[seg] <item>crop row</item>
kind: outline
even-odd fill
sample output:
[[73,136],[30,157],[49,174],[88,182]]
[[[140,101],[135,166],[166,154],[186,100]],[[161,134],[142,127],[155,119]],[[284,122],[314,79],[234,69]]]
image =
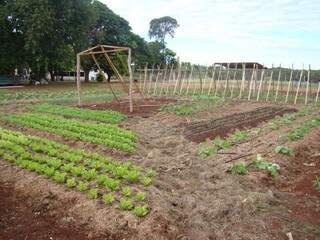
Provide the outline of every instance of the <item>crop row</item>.
[[304,122],[299,126],[290,130],[287,137],[288,137],[288,139],[292,141],[296,141],[302,139],[308,133],[309,133],[312,128],[320,126],[320,117],[316,117],[314,118]]
[[107,123],[115,124],[125,119],[125,115],[115,111],[109,110],[100,111],[98,110],[83,109],[64,106],[60,105],[48,104],[39,104],[41,105],[36,105],[28,107],[32,110],[32,111],[40,113],[46,113],[68,117],[81,119],[86,120],[90,120],[102,122]]
[[65,184],[69,188],[73,188],[86,193],[90,199],[99,199],[107,204],[118,203],[119,208],[125,210],[133,210],[136,215],[143,216],[148,212],[146,204],[145,206],[146,194],[141,190],[151,184],[151,179],[156,173],[152,170],[145,170],[128,162],[121,163],[109,157],[105,157],[96,153],[75,149],[63,144],[42,138],[32,136],[28,136],[21,133],[0,128],[0,158],[12,163],[22,168],[35,172],[61,184]]
[[54,134],[62,136],[68,139],[78,140],[95,144],[101,144],[113,149],[121,150],[127,152],[131,152],[135,149],[135,145],[136,137],[132,132],[128,130],[122,129],[114,125],[106,124],[101,124],[85,123],[74,120],[52,115],[36,114],[22,114],[18,115],[14,115],[2,117],[2,120],[15,124],[33,128],[45,131]]

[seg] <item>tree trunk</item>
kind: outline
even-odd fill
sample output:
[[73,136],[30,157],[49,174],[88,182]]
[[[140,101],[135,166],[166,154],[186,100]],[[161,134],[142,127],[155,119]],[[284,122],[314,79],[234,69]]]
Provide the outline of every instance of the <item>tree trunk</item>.
[[55,74],[53,70],[49,70],[51,81],[55,81]]

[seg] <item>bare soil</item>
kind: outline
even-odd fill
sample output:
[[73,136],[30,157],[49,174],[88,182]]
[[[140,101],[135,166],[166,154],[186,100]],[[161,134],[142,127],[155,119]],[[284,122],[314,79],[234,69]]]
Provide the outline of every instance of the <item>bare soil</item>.
[[[231,102],[213,111],[201,112],[192,116],[182,117],[157,110],[130,116],[121,125],[132,130],[138,134],[139,140],[137,151],[131,156],[118,155],[119,159],[128,159],[141,166],[154,168],[157,173],[152,185],[147,191],[151,212],[144,218],[138,219],[130,213],[121,211],[114,206],[108,207],[97,201],[89,200],[82,194],[56,184],[32,173],[19,169],[0,160],[0,178],[1,186],[8,184],[11,194],[23,196],[22,200],[32,206],[41,206],[46,202],[50,206],[45,216],[54,216],[52,225],[57,227],[58,232],[64,232],[64,224],[60,220],[70,216],[75,225],[70,227],[71,230],[80,227],[80,235],[69,239],[96,239],[101,235],[108,239],[129,239],[154,240],[170,239],[191,240],[206,239],[211,240],[278,239],[288,239],[285,233],[292,232],[294,239],[319,239],[320,199],[318,193],[312,190],[311,176],[319,174],[319,129],[315,129],[304,139],[296,143],[287,143],[295,151],[295,157],[280,156],[274,153],[274,148],[281,143],[279,136],[298,124],[305,121],[308,117],[303,117],[277,130],[268,130],[258,137],[234,146],[229,150],[205,159],[200,158],[197,153],[198,145],[184,137],[185,126],[189,123],[225,117],[231,114],[252,111],[260,107],[270,106],[275,107],[278,105],[241,102]],[[261,154],[269,160],[279,164],[281,168],[281,174],[275,178],[270,177],[267,173],[249,168],[249,174],[244,176],[230,175],[226,171],[236,157],[248,164],[256,154]],[[102,149],[76,142],[72,143],[55,136],[28,129],[19,129],[28,133],[37,134],[78,147],[92,150],[107,154]],[[7,224],[7,229],[19,229],[13,221]],[[15,212],[15,204],[8,204],[8,208]],[[259,122],[257,126],[262,126],[264,122]],[[41,226],[42,220],[36,219]],[[21,226],[28,226],[25,221]],[[101,109],[108,107],[105,103]],[[120,110],[116,105],[114,110]],[[141,105],[148,105],[144,101]],[[93,106],[89,108],[99,109]],[[12,203],[16,203],[13,197]]]

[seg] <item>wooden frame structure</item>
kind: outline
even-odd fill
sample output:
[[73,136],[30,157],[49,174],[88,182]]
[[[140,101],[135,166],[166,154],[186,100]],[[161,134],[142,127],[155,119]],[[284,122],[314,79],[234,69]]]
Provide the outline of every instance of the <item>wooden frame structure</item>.
[[[90,56],[93,60],[99,71],[102,71],[101,67],[96,57],[98,55],[104,56],[108,66],[111,68],[115,75],[122,85],[124,90],[128,93],[129,97],[130,112],[133,112],[133,106],[132,93],[134,81],[133,80],[133,75],[131,67],[131,59],[132,55],[130,47],[113,46],[107,45],[98,45],[88,49],[81,52],[77,54],[77,64],[76,70],[77,74],[76,76],[77,82],[78,104],[80,106],[82,105],[81,96],[81,82],[80,75],[81,61],[81,57]],[[110,55],[116,53],[126,53],[128,56],[127,61],[127,65],[129,73],[129,88],[113,62]],[[107,84],[113,95],[115,99],[119,102],[119,100],[115,93],[114,89],[113,89],[111,84],[107,80]],[[138,86],[136,87],[141,95],[142,94]],[[106,80],[104,74],[103,76],[104,80]]]

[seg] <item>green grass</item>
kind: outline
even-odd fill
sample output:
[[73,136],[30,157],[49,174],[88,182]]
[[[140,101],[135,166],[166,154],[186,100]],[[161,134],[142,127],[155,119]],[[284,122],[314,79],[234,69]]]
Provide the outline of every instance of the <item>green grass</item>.
[[118,123],[126,118],[126,116],[118,112],[117,112],[110,110],[99,111],[99,110],[82,109],[78,108],[70,107],[60,105],[48,104],[47,103],[43,104],[35,105],[31,106],[30,104],[29,109],[34,112],[41,113],[47,113],[56,115],[61,116],[75,118],[85,120],[91,120],[101,122],[114,124]]

